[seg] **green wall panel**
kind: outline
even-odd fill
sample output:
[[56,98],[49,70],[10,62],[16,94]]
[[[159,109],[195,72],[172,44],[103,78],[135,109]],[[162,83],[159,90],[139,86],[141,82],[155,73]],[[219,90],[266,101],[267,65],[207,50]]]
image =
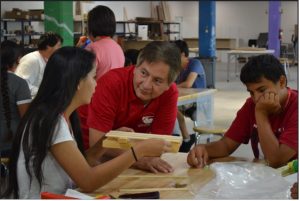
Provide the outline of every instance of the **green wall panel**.
[[74,28],[73,17],[73,1],[44,1],[45,26],[45,31],[51,31],[55,32],[59,34],[63,37],[64,41],[63,46],[73,46],[74,44],[74,36],[73,32]]

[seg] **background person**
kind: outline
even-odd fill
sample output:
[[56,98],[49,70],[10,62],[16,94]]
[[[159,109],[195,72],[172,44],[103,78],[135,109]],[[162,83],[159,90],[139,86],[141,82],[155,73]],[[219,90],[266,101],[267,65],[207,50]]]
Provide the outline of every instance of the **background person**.
[[22,48],[13,41],[6,40],[1,43],[1,81],[0,104],[0,157],[8,157],[12,144],[13,138],[16,132],[19,123],[21,118],[25,113],[31,101],[31,97],[30,92],[28,85],[25,80],[15,75],[14,72],[22,55]]
[[[123,51],[119,44],[113,39],[116,31],[116,23],[115,16],[112,10],[106,6],[98,5],[88,12],[87,21],[88,37],[92,42],[85,47],[85,49],[94,52],[96,56],[96,67],[97,65],[96,78],[97,80],[104,74],[110,70],[115,68],[119,68],[124,66],[125,58]],[[82,45],[80,41],[78,42],[77,47]]]
[[34,97],[36,94],[40,85],[41,81],[43,77],[45,66],[49,58],[54,52],[56,50],[61,47],[63,41],[62,37],[58,34],[53,32],[46,32],[39,38],[38,45],[38,50],[35,51],[27,54],[22,57],[20,61],[17,69],[15,73],[20,77],[26,80],[29,86],[29,88],[31,92],[31,96]]
[[[87,25],[89,38],[92,42],[85,47],[86,50],[93,52],[96,56],[96,81],[103,75],[111,69],[120,68],[124,66],[125,58],[122,48],[112,39],[116,31],[116,23],[115,16],[112,10],[107,7],[102,5],[98,5],[88,12],[88,19]],[[82,130],[85,134],[89,129],[86,125],[88,114],[88,109],[87,105],[82,105],[84,106],[79,107],[77,111],[79,115],[82,128]],[[86,150],[89,146],[88,141],[88,136],[84,135],[84,146]],[[82,40],[78,42],[77,46],[81,46],[84,44]]]
[[[179,75],[176,80],[177,88],[206,88],[206,78],[205,71],[199,59],[189,58],[189,51],[188,46],[186,42],[182,40],[177,40],[174,42],[180,50],[181,54],[181,65],[182,69]],[[180,148],[180,152],[188,152],[191,146],[195,143],[196,139],[196,134],[189,134],[185,122],[184,115],[189,115],[193,121],[195,121],[196,109],[196,103],[191,104],[178,107],[177,117],[178,125],[176,123],[174,130],[174,134],[179,134],[180,132],[183,137],[183,143]],[[177,130],[179,125],[180,130],[181,131]]]

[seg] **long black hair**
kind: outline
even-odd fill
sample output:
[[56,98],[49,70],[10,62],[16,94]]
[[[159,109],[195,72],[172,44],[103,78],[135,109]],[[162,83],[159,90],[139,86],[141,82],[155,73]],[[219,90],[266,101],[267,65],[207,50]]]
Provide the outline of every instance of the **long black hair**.
[[[31,103],[18,128],[16,136],[13,145],[9,166],[9,177],[8,186],[2,197],[7,197],[13,195],[14,198],[18,198],[17,167],[17,163],[21,146],[22,144],[25,160],[25,165],[26,169],[31,181],[33,174],[36,178],[41,186],[43,180],[42,175],[42,164],[49,150],[54,132],[60,116],[66,109],[71,102],[76,92],[80,80],[86,77],[88,73],[92,70],[95,59],[95,55],[92,53],[83,49],[74,47],[63,47],[54,52],[54,53],[49,59],[46,65],[43,78],[37,94]],[[84,154],[79,121],[75,110],[70,116],[70,120],[73,131],[73,133],[80,151]],[[31,163],[33,167],[31,172],[29,167]]]
[[8,75],[7,71],[17,65],[18,61],[18,60],[22,55],[23,51],[22,47],[14,42],[9,40],[6,40],[1,43],[1,93],[5,119],[7,130],[8,132],[4,134],[5,136],[5,140],[7,141],[11,141],[13,137],[13,132],[11,126],[11,111],[9,102],[10,102],[9,94],[8,81]]

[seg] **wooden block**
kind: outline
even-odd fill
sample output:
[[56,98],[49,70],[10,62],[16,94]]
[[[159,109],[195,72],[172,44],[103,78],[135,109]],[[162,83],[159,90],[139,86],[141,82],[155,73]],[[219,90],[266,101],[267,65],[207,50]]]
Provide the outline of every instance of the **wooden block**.
[[167,188],[147,188],[135,189],[131,189],[123,188],[119,189],[119,192],[125,192],[129,193],[140,192],[145,192],[160,191],[186,191],[190,190],[186,187],[176,188],[171,188],[165,187]]
[[226,129],[222,128],[218,128],[202,127],[194,127],[193,129],[194,131],[199,133],[200,134],[221,134],[223,135],[226,131]]
[[137,133],[131,132],[115,131],[111,131],[105,135],[106,139],[103,142],[103,147],[108,148],[128,149],[132,146],[137,142],[141,140],[152,139],[163,139],[171,143],[172,147],[172,152],[176,153],[179,149],[182,142],[182,137],[180,136],[161,135],[157,134]]

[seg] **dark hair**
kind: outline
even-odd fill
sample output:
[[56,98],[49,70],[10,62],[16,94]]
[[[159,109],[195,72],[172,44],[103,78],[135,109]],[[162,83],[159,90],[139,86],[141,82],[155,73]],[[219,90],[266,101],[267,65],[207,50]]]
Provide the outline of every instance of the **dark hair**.
[[[92,70],[95,59],[95,55],[87,50],[75,47],[63,47],[56,51],[49,59],[46,65],[43,78],[37,94],[31,103],[28,110],[21,121],[15,137],[11,154],[9,166],[9,176],[8,185],[3,197],[10,196],[12,193],[14,198],[18,198],[17,167],[17,163],[21,146],[23,147],[25,162],[25,166],[31,181],[32,179],[32,172],[41,186],[42,180],[42,165],[50,145],[60,116],[71,102],[76,92],[80,80],[85,78],[90,71]],[[70,116],[70,120],[75,138],[78,146],[84,155],[79,120],[75,110]],[[28,164],[33,164],[33,168],[31,172]]]
[[175,81],[181,69],[181,58],[179,49],[177,48],[175,44],[165,41],[155,41],[148,43],[140,52],[137,61],[137,65],[135,66],[139,66],[145,61],[146,61],[150,63],[154,62],[158,62],[160,61],[165,63],[165,64],[169,65],[170,68],[168,78],[168,83],[171,83]]
[[262,55],[251,57],[247,63],[243,66],[241,70],[240,79],[244,84],[251,83],[255,83],[260,81],[263,77],[273,82],[273,83],[277,83],[282,75],[286,77],[286,75],[283,66],[280,62],[275,56],[267,54],[263,55]]
[[[125,59],[127,59],[131,62],[129,63],[135,65],[137,62],[137,58],[139,54],[140,51],[137,49],[129,49],[125,51],[124,56],[125,54]],[[126,67],[126,62],[125,65]]]
[[8,80],[8,76],[7,71],[15,65],[17,65],[18,60],[22,55],[23,51],[22,47],[14,42],[9,40],[6,40],[1,43],[1,89],[2,101],[6,125],[8,133],[6,135],[6,139],[7,141],[11,141],[13,137],[13,132],[11,126],[11,111],[9,101],[10,103],[9,95]]
[[112,37],[115,33],[116,29],[116,23],[115,16],[113,12],[110,8],[107,7],[102,5],[98,5],[88,12],[88,34],[94,36],[92,37],[103,36],[108,36]]
[[47,32],[40,36],[40,37],[38,41],[38,50],[46,50],[47,48],[47,46],[53,47],[60,41],[62,43],[63,43],[63,39],[59,34],[52,32]]
[[188,46],[186,42],[182,40],[178,40],[174,41],[174,42],[178,48],[179,48],[181,53],[185,53],[184,54],[187,58],[189,55],[189,51]]

